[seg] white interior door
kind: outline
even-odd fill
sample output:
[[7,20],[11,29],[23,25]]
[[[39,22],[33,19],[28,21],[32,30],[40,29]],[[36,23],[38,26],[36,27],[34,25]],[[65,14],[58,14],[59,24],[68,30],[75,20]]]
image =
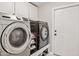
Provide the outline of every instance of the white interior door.
[[74,6],[76,7],[70,7],[57,10],[55,10],[55,26],[57,36],[56,34],[55,38],[55,54],[60,55],[68,55],[66,56],[73,55],[79,55],[79,6]]

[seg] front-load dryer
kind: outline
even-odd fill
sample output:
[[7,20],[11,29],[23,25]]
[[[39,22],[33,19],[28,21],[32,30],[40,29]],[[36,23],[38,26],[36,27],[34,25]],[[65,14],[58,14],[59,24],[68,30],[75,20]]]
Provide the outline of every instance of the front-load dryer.
[[12,20],[9,18],[2,18],[4,17],[0,18],[0,55],[5,56],[14,56],[12,55],[17,56],[17,55],[20,56],[26,56],[30,55],[30,39],[31,41],[30,36],[30,31],[29,27],[30,29],[29,25],[30,26],[28,22],[25,22],[16,20]]
[[43,48],[45,46],[49,43],[49,30],[48,23],[43,21],[39,21],[39,49]]
[[38,21],[34,21],[30,20],[30,24],[31,34],[31,44],[30,48],[31,46],[30,54],[32,54],[38,50],[39,46],[39,22]]

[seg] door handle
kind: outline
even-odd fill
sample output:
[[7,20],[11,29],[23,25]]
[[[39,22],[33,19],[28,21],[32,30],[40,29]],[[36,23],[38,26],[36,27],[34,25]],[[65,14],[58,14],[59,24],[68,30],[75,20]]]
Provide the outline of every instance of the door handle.
[[54,35],[55,36],[57,36],[56,32]]
[[55,32],[54,35],[55,36],[57,36],[57,32],[56,34],[57,30],[53,31]]
[[57,30],[54,31],[57,32]]

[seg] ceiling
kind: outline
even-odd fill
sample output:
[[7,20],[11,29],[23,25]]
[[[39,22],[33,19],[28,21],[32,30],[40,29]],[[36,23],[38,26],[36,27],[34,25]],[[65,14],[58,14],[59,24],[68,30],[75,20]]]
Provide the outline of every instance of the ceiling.
[[30,2],[32,3],[39,7],[40,6],[48,3],[50,2]]

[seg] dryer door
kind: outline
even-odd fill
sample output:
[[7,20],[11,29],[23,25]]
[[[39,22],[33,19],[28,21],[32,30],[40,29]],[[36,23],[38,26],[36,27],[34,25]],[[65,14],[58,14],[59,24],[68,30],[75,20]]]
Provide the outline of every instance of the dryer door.
[[47,26],[43,25],[42,25],[40,34],[41,33],[41,35],[40,35],[42,40],[44,41],[48,39],[49,35],[49,31]]
[[30,32],[28,26],[22,22],[15,22],[17,23],[13,23],[8,26],[4,31],[2,35],[2,46],[4,49],[5,50],[9,53],[14,54],[18,54],[22,52],[26,49],[27,46],[30,41],[30,37],[28,36],[30,36]]

